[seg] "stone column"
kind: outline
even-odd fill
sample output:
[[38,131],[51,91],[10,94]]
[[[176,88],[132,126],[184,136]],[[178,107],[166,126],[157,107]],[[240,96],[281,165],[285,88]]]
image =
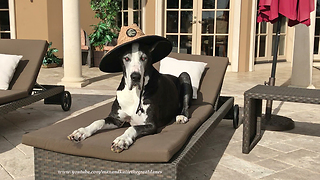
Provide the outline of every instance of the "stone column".
[[81,48],[80,25],[80,6],[78,0],[63,0],[63,58],[64,76],[59,84],[65,85],[67,87],[73,87],[80,88],[88,84],[88,81],[82,77],[82,63]]
[[[315,88],[312,83],[312,77],[313,59],[314,39],[316,10],[314,10],[314,11],[310,13],[311,25],[308,27],[302,24],[295,25],[294,51],[292,66],[291,86],[295,87],[308,88],[314,89]],[[314,7],[318,7],[316,5],[317,1],[315,0],[314,3]]]
[[299,24],[295,26],[294,52],[292,65],[291,86],[294,87],[309,88],[313,88],[312,81],[312,72],[313,56],[314,55],[309,52],[313,52],[313,43],[310,42],[309,33],[309,28],[312,28],[303,24]]

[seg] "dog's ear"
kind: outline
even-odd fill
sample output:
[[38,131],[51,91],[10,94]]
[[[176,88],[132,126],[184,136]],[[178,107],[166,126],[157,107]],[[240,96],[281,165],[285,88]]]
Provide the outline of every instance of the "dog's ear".
[[164,56],[163,52],[171,52],[172,48],[172,44],[171,42],[166,40],[161,40],[163,41],[159,41],[152,46],[150,50],[150,54],[151,53],[153,57],[160,57],[164,58],[166,55]]

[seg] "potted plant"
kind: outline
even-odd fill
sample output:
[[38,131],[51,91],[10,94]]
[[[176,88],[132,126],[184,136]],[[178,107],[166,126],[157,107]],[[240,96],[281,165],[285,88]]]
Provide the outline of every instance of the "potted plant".
[[111,42],[115,42],[114,39],[118,37],[117,36],[119,29],[116,22],[116,16],[120,9],[118,3],[119,5],[119,0],[91,0],[90,2],[92,11],[95,11],[95,18],[97,18],[101,20],[95,25],[91,25],[93,28],[93,32],[89,35],[90,43],[93,48],[94,66],[95,66],[99,65],[101,57],[102,57],[104,53],[104,49],[105,45],[115,45],[115,44]]
[[45,55],[43,60],[42,67],[49,68],[53,67],[57,67],[61,63],[61,59],[57,57],[54,53],[58,52],[58,49],[56,48],[51,48],[52,44],[52,42],[50,42],[48,48],[47,53]]

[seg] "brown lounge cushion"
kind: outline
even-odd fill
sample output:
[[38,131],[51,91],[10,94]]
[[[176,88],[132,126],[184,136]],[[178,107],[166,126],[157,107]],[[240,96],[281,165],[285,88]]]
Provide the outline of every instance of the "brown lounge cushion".
[[114,139],[124,133],[127,127],[118,129],[101,131],[98,133],[79,143],[74,143],[67,139],[67,136],[76,129],[87,125],[93,122],[92,117],[98,118],[104,118],[111,107],[111,103],[109,103],[72,119],[46,127],[23,136],[23,143],[29,145],[36,147],[68,154],[83,156],[93,157],[110,160],[130,162],[167,162],[180,149],[187,139],[190,134],[194,131],[197,126],[204,121],[213,110],[212,105],[196,106],[192,106],[192,118],[187,124],[173,124],[165,127],[160,133],[152,135],[145,136],[137,139],[135,143],[127,150],[120,153],[115,153],[110,150],[110,146]]
[[19,90],[0,90],[0,105],[10,102],[26,97],[29,95],[27,91]]
[[134,144],[127,150],[120,153],[115,153],[110,150],[111,143],[114,139],[122,134],[128,128],[122,128],[118,129],[101,131],[79,143],[74,143],[68,140],[67,136],[76,129],[80,127],[87,126],[95,120],[106,117],[111,108],[111,103],[102,106],[73,118],[41,129],[24,135],[22,141],[24,144],[44,149],[62,153],[111,160],[125,162],[168,162],[172,157],[183,145],[187,141],[189,137],[214,111],[213,107],[222,83],[225,72],[228,62],[227,58],[208,58],[201,56],[190,56],[170,54],[170,56],[180,59],[186,60],[203,61],[208,63],[208,67],[203,78],[198,94],[198,99],[192,102],[193,105],[190,107],[191,117],[189,122],[185,124],[171,124],[162,129],[160,133],[155,134],[142,137],[136,140]]

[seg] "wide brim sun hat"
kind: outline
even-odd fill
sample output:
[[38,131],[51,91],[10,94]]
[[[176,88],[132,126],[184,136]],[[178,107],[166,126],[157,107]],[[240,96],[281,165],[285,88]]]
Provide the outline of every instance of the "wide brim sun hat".
[[121,27],[116,45],[103,56],[100,63],[99,68],[101,71],[109,73],[121,72],[123,71],[120,57],[125,49],[125,47],[130,45],[134,43],[139,43],[146,45],[150,48],[150,52],[152,60],[152,63],[156,63],[165,57],[171,52],[172,48],[172,43],[167,39],[161,36],[153,35],[145,35],[139,27],[135,24]]

